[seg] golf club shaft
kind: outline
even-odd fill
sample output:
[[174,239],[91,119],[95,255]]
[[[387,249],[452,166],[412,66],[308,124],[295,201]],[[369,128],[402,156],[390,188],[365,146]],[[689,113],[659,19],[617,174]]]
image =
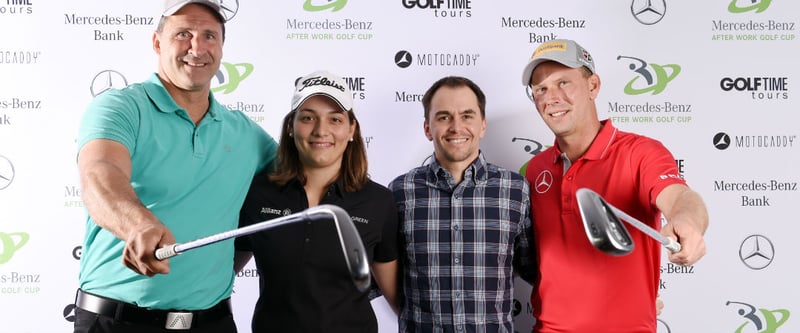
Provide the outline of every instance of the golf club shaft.
[[195,240],[184,243],[178,243],[165,246],[156,250],[155,257],[159,260],[170,258],[185,251],[226,240],[232,238],[246,235],[282,225],[309,219],[308,213],[305,211],[267,221],[260,222],[252,225],[216,234]]
[[659,232],[621,210],[608,203],[606,204],[610,207],[613,213],[647,235],[663,244],[667,249],[674,253],[681,251],[681,245],[676,241],[674,239],[663,236]]

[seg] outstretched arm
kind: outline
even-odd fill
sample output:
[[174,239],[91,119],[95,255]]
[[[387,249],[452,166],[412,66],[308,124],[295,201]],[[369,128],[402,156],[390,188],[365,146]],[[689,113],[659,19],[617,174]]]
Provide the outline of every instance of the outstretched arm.
[[115,141],[103,139],[95,139],[85,144],[81,149],[78,156],[78,165],[82,188],[82,198],[91,217],[97,224],[125,242],[122,261],[128,268],[142,275],[151,276],[170,273],[168,261],[158,261],[154,255],[156,249],[165,245],[175,243],[174,235],[158,219],[152,212],[142,205],[130,183],[132,165],[129,153],[125,146]]
[[706,253],[706,247],[703,236],[708,226],[709,219],[706,207],[700,195],[683,184],[672,184],[663,189],[656,199],[656,204],[665,216],[667,223],[662,229],[662,234],[675,239],[681,244],[682,248],[680,252],[669,254],[669,260],[673,263],[686,266],[691,265],[698,261]]

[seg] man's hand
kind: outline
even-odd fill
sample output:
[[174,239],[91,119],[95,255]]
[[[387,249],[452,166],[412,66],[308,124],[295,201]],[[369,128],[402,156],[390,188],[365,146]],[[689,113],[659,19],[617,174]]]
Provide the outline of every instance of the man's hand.
[[694,264],[704,256],[706,252],[706,245],[702,233],[694,227],[694,224],[688,223],[682,223],[679,221],[672,221],[663,227],[661,233],[667,237],[670,237],[678,241],[681,245],[681,251],[674,253],[669,252],[669,260],[673,263],[683,266],[688,266]]
[[125,266],[138,273],[150,277],[156,274],[168,274],[170,270],[168,260],[160,261],[155,258],[155,250],[166,245],[175,243],[175,238],[169,229],[158,221],[154,223],[141,223],[131,230],[127,238],[124,249],[122,259]]

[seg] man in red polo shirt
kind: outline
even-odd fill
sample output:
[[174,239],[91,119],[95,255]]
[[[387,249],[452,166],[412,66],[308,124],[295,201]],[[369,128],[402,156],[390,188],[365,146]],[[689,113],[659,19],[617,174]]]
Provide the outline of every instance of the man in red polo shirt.
[[[533,332],[656,333],[656,302],[662,246],[635,229],[629,230],[636,246],[630,254],[623,256],[610,256],[592,246],[585,233],[575,195],[577,189],[585,187],[597,192],[608,202],[680,242],[683,247],[681,251],[669,255],[669,261],[681,265],[692,265],[704,255],[706,250],[703,236],[708,224],[707,210],[700,195],[688,187],[680,175],[673,156],[659,141],[636,134],[623,132],[614,127],[610,120],[599,121],[595,103],[601,85],[591,55],[573,40],[554,40],[538,46],[523,72],[523,84],[530,88],[530,96],[543,120],[556,136],[555,146],[530,159],[525,176],[530,181],[533,224],[540,273],[534,287],[531,299],[536,320]],[[661,228],[661,212],[669,222]]]

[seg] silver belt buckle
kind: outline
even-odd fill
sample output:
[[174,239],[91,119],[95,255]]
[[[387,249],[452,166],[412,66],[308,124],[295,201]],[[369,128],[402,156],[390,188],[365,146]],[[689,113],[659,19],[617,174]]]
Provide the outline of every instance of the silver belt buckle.
[[192,325],[193,317],[193,313],[189,312],[168,312],[165,325],[165,329],[170,330],[187,330],[191,329]]

